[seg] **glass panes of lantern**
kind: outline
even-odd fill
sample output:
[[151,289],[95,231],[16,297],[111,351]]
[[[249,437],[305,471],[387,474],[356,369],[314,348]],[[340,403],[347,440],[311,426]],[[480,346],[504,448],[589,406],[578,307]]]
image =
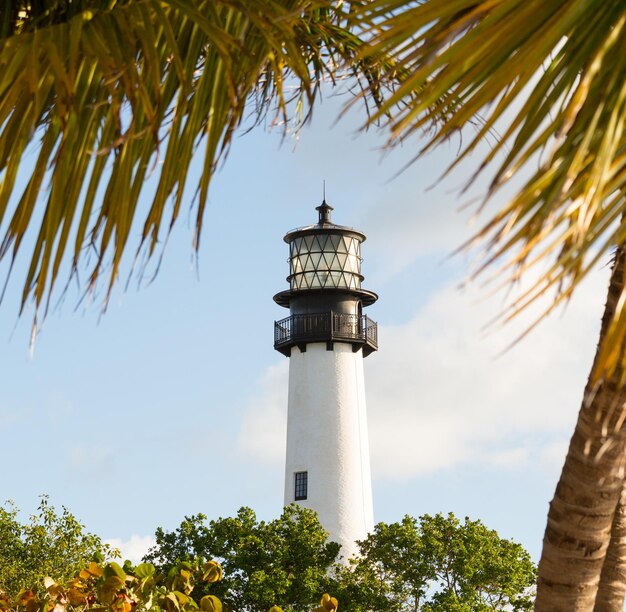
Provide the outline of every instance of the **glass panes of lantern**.
[[290,275],[291,289],[340,288],[359,289],[361,285],[360,270],[361,266],[360,249],[360,242],[357,238],[338,234],[314,234],[295,238],[290,244]]

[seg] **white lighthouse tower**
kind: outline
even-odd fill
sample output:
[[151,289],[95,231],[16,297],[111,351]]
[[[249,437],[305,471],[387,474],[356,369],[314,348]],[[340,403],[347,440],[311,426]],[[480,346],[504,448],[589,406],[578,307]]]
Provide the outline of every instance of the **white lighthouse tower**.
[[344,561],[357,552],[356,541],[364,539],[373,528],[373,511],[363,367],[363,358],[377,349],[377,325],[362,312],[363,307],[373,304],[378,299],[376,294],[361,288],[361,244],[366,238],[362,232],[332,223],[330,213],[333,209],[325,201],[315,209],[319,212],[319,223],[290,231],[284,238],[290,249],[289,289],[273,297],[278,304],[290,309],[290,316],[276,323],[274,348],[290,358],[286,464],[284,505],[295,502],[316,511],[322,524],[330,532],[330,539],[339,543]]

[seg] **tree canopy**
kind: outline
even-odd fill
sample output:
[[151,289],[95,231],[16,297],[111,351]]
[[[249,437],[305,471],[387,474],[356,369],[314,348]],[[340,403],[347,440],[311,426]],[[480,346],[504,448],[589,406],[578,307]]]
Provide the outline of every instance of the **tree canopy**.
[[[170,533],[158,528],[156,535],[156,545],[143,560],[155,564],[160,571],[165,573],[178,562],[196,559],[216,559],[224,569],[224,578],[219,584],[211,585],[211,592],[219,597],[228,608],[240,612],[264,612],[277,602],[286,610],[302,610],[317,601],[323,592],[333,592],[334,580],[330,577],[340,548],[338,544],[327,541],[328,534],[321,525],[313,511],[294,505],[285,508],[280,517],[271,521],[259,521],[251,508],[241,508],[235,517],[221,518],[206,523],[206,517],[200,514],[185,518],[179,527]],[[191,594],[199,598],[203,593],[204,583],[199,583]]]
[[102,543],[100,537],[86,531],[83,525],[65,507],[59,514],[49,503],[47,497],[43,497],[37,511],[26,524],[20,522],[17,508],[10,503],[0,508],[0,589],[10,596],[16,596],[23,588],[44,590],[43,578],[48,576],[58,581],[64,581],[73,577],[75,573],[94,560],[102,560],[107,556],[111,557],[114,552],[108,545]]
[[[37,512],[27,524],[20,524],[15,506],[0,509],[0,610],[12,607],[15,602],[33,612],[47,601],[58,600],[76,610],[94,606],[96,601],[113,611],[122,612],[115,602],[131,605],[154,599],[161,608],[176,612],[164,601],[178,598],[179,610],[190,610],[199,605],[206,612],[211,601],[230,612],[301,612],[315,607],[323,593],[334,593],[344,609],[356,612],[468,612],[478,610],[530,610],[536,569],[527,552],[518,544],[502,538],[478,521],[460,521],[451,514],[414,518],[407,516],[399,523],[379,523],[365,541],[359,543],[360,556],[350,560],[349,566],[339,562],[339,545],[331,541],[313,511],[294,505],[285,508],[280,517],[270,521],[259,521],[251,508],[241,508],[236,516],[208,521],[203,514],[188,516],[171,532],[158,528],[155,545],[136,568],[127,560],[122,567],[109,561],[116,552],[84,528],[66,508],[59,515],[44,496]],[[333,611],[337,601],[327,596],[316,610]]]
[[535,567],[528,554],[520,545],[502,538],[478,521],[460,521],[452,515],[424,515],[418,519],[407,516],[399,523],[379,523],[365,541],[359,543],[360,557],[352,559],[348,568],[338,562],[339,545],[327,541],[328,536],[312,511],[294,505],[287,507],[280,518],[269,522],[257,521],[253,511],[243,507],[235,517],[206,522],[204,515],[188,516],[175,531],[169,532],[159,529],[156,534],[157,544],[143,560],[156,564],[160,572],[166,573],[182,561],[215,559],[224,567],[224,579],[218,584],[198,583],[191,593],[196,599],[209,592],[218,596],[227,608],[243,612],[262,612],[278,601],[286,612],[300,612],[315,602],[323,592],[335,593],[342,608],[355,612],[401,612],[405,611],[444,612],[468,612],[478,610],[528,610],[532,608]]
[[529,555],[521,545],[502,538],[479,521],[473,521],[467,518],[462,522],[452,514],[425,515],[417,519],[406,515],[401,522],[391,524],[379,523],[372,534],[359,545],[361,556],[352,560],[350,569],[344,571],[337,592],[341,602],[355,612],[375,611],[380,612],[469,612],[483,610],[531,610],[533,606],[536,569]]

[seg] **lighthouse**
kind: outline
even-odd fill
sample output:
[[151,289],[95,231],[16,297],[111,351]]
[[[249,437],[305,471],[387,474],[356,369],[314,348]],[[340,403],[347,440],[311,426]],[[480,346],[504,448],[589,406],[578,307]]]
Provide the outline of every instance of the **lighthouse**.
[[363,540],[373,528],[373,511],[363,365],[362,359],[378,349],[377,326],[362,310],[377,300],[377,294],[362,288],[361,247],[367,236],[355,229],[334,224],[331,219],[332,207],[324,201],[317,207],[318,223],[287,232],[284,239],[289,246],[289,288],[275,295],[275,303],[289,309],[289,316],[275,323],[274,348],[289,358],[289,382],[284,504],[296,503],[316,511],[331,540],[339,543],[344,561],[357,552],[356,540]]

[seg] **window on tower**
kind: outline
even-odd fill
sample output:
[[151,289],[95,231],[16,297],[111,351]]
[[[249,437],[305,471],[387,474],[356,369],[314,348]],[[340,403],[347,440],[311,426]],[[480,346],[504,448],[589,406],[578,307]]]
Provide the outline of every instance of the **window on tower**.
[[307,500],[308,478],[308,472],[304,471],[305,472],[295,472],[295,500]]

